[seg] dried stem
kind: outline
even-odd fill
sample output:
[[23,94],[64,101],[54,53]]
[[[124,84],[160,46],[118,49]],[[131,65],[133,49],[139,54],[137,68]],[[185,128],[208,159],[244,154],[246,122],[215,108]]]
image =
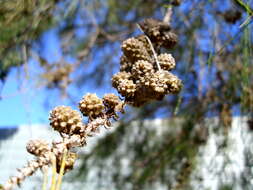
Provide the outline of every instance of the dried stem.
[[167,8],[165,15],[163,19],[163,23],[164,22],[170,25],[171,23],[171,19],[173,11],[172,10],[172,6],[171,6]]
[[51,156],[52,164],[52,176],[51,181],[52,179],[51,184],[50,190],[55,190],[56,184],[56,159],[55,155],[53,155]]
[[62,178],[64,174],[65,167],[67,154],[68,152],[66,148],[64,151],[64,152],[61,163],[60,174],[59,174],[56,186],[56,190],[60,190],[61,185],[62,183]]
[[49,165],[50,161],[51,160],[47,158],[49,157],[40,157],[36,160],[29,161],[27,165],[21,169],[19,169],[17,175],[14,177],[12,177],[8,180],[3,189],[5,190],[9,190],[13,189],[14,186],[18,184],[18,185],[22,183],[25,179],[25,178],[34,174],[37,170],[38,169],[43,167],[44,166]]

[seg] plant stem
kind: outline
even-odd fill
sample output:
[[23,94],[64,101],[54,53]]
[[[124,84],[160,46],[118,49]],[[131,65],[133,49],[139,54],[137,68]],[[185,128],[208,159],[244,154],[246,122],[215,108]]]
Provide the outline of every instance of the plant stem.
[[62,182],[62,178],[64,174],[64,172],[66,161],[67,154],[68,152],[66,148],[64,151],[64,152],[61,163],[60,171],[57,182],[55,190],[56,188],[56,190],[60,190],[60,189]]

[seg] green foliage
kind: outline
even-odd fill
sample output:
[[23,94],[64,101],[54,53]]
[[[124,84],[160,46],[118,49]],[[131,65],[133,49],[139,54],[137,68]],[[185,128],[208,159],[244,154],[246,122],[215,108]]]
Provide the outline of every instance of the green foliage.
[[53,19],[52,11],[55,6],[56,1],[46,0],[38,1],[38,2],[30,0],[15,0],[11,1],[3,0],[0,3],[0,34],[1,32],[0,41],[0,54],[1,74],[0,79],[4,79],[4,75],[8,73],[11,67],[16,67],[14,66],[20,65],[22,57],[18,51],[22,44],[25,44],[32,40],[37,38],[41,33],[50,27],[53,23],[52,17]]

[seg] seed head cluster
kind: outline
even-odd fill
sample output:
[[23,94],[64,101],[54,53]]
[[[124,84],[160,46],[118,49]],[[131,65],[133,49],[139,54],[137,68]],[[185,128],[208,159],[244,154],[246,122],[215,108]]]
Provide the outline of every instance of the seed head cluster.
[[[170,48],[174,46],[177,40],[175,34],[170,31],[170,27],[163,22],[152,19],[148,19],[139,25],[145,34],[130,38],[122,42],[122,50],[123,54],[120,60],[120,71],[112,77],[112,85],[124,98],[123,102],[117,95],[111,93],[105,94],[101,99],[95,94],[89,93],[82,97],[78,105],[79,111],[75,110],[67,106],[59,106],[54,108],[50,113],[49,119],[51,128],[59,132],[62,138],[60,141],[54,141],[50,144],[42,140],[30,140],[27,144],[27,151],[37,158],[31,161],[24,167],[18,170],[17,176],[9,178],[3,190],[11,190],[15,185],[19,185],[26,177],[31,175],[37,170],[51,165],[56,161],[56,170],[59,174],[62,164],[63,156],[66,155],[64,173],[72,169],[74,165],[77,155],[72,149],[86,145],[86,138],[92,136],[99,131],[99,127],[103,126],[107,128],[111,126],[111,121],[118,119],[118,112],[124,113],[124,105],[129,104],[135,106],[140,106],[152,100],[161,100],[166,94],[179,92],[182,86],[181,80],[168,71],[174,69],[176,64],[174,59],[171,54],[166,53],[158,54],[161,47]],[[87,123],[84,123],[83,116],[88,117]]]
[[124,40],[121,47],[123,54],[120,60],[120,71],[112,77],[112,86],[124,97],[126,102],[134,106],[140,106],[152,100],[161,100],[166,94],[173,93],[177,93],[181,90],[182,84],[181,80],[176,76],[169,72],[175,68],[176,64],[175,60],[171,54],[167,53],[163,53],[159,54],[161,47],[168,48],[174,47],[177,41],[177,36],[171,30],[170,26],[160,21],[153,19],[146,19],[145,21],[139,24],[144,33],[144,34]]
[[83,127],[82,118],[81,114],[77,111],[76,110],[72,110],[71,107],[65,106],[58,106],[51,111],[50,114],[49,121],[50,119],[50,124],[52,127],[54,129],[60,132],[61,133],[69,134],[70,135],[74,134],[78,134]]
[[102,99],[98,98],[96,94],[92,94],[88,93],[89,94],[85,95],[79,103],[79,108],[83,115],[85,116],[89,116],[90,118],[94,118],[102,114],[104,107]]

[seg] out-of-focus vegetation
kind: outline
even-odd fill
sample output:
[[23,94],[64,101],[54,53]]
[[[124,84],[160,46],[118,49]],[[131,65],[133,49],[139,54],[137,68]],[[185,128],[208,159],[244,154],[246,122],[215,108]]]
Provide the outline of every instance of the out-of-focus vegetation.
[[24,0],[17,0],[12,1],[2,0],[0,3],[0,61],[0,79],[3,80],[8,73],[11,67],[18,66],[23,63],[22,54],[22,47],[26,52],[25,47],[31,45],[30,42],[35,39],[52,24],[53,13],[52,11],[55,6],[55,1],[44,0],[40,1]]
[[[135,23],[149,17],[163,19],[168,9],[172,8],[171,27],[179,37],[178,45],[171,51],[177,62],[176,72],[184,82],[184,88],[178,96],[169,96],[161,102],[156,102],[147,105],[143,108],[129,112],[122,121],[122,126],[100,141],[91,154],[85,156],[77,180],[82,180],[86,178],[90,167],[95,165],[100,168],[98,181],[106,180],[110,176],[116,189],[144,189],[153,188],[157,182],[166,185],[168,189],[190,189],[189,181],[191,173],[197,164],[195,158],[200,147],[208,141],[209,129],[204,123],[204,118],[215,116],[219,118],[219,124],[215,132],[224,134],[224,143],[222,147],[226,146],[226,136],[231,124],[232,115],[248,116],[252,128],[253,92],[253,73],[252,10],[253,0],[247,0],[210,0],[206,1],[198,0],[189,1],[183,0],[126,0],[62,1],[24,1],[1,1],[0,8],[0,56],[1,80],[8,74],[10,67],[21,65],[24,61],[24,48],[28,59],[32,50],[32,45],[42,32],[51,27],[56,28],[60,39],[63,56],[57,63],[52,63],[41,56],[39,50],[37,53],[43,73],[40,77],[46,81],[46,87],[53,88],[67,89],[69,85],[80,87],[91,83],[98,88],[109,87],[111,76],[118,67],[119,62],[120,42],[130,36],[139,32]],[[173,133],[169,130],[162,135],[163,138],[155,136],[153,131],[145,128],[140,123],[139,129],[127,127],[130,121],[154,118],[157,116],[168,118],[184,118],[182,125]],[[131,173],[124,175],[120,169],[120,160],[129,156]],[[250,189],[250,180],[253,176],[251,171],[242,184],[242,189]],[[72,57],[71,69],[59,75],[68,62],[68,57]],[[67,91],[69,97],[75,97],[74,91]],[[71,81],[68,77],[72,74],[76,76]],[[113,164],[109,165],[104,164],[110,159]],[[125,152],[120,151],[121,146],[125,146]],[[222,189],[234,189],[228,185]],[[252,151],[244,153],[253,156]]]

